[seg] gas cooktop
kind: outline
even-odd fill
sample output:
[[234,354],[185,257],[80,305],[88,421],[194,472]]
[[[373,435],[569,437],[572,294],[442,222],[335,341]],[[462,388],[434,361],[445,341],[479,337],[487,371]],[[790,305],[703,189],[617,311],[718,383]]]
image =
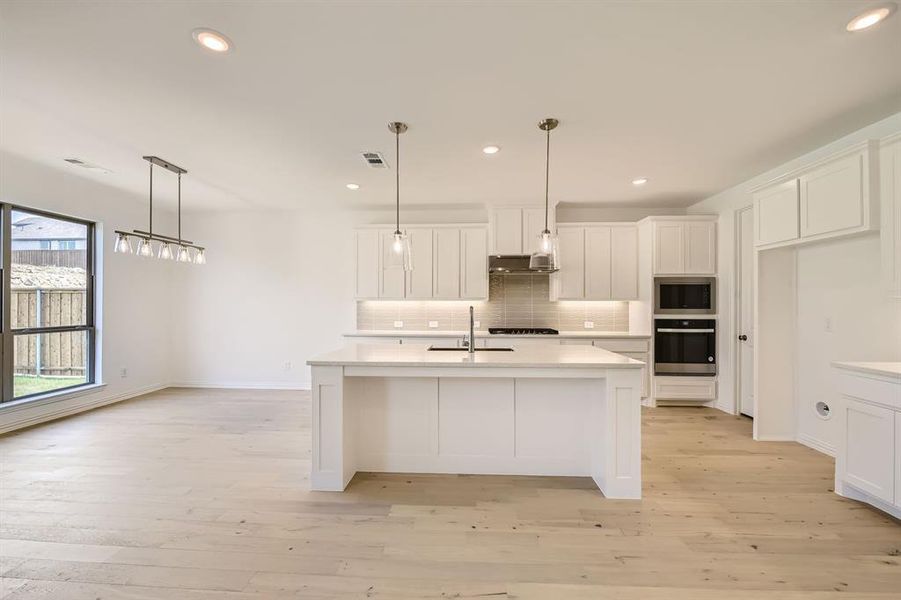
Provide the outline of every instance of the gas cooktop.
[[550,328],[489,328],[489,334],[510,335],[556,335],[560,333],[557,330]]

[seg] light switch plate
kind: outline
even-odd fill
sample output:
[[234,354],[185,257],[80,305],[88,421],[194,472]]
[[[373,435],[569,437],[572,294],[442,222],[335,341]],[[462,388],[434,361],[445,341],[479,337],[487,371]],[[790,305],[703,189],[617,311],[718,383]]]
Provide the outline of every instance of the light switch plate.
[[399,321],[394,321],[394,328],[403,328],[403,321],[397,320]]
[[594,327],[594,322],[592,321],[584,321],[584,323],[583,324],[585,329],[593,329]]
[[428,327],[431,328],[438,328],[439,324],[439,322],[437,321],[429,321],[428,323]]

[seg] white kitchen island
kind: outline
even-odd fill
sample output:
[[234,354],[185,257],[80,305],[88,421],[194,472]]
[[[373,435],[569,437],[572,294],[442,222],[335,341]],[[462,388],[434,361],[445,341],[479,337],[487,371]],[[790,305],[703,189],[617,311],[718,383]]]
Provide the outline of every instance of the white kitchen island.
[[578,345],[550,345],[504,352],[429,351],[426,345],[351,344],[308,361],[312,369],[312,490],[343,491],[357,471],[382,472],[591,476],[606,497],[635,499],[641,497],[641,362],[597,347]]

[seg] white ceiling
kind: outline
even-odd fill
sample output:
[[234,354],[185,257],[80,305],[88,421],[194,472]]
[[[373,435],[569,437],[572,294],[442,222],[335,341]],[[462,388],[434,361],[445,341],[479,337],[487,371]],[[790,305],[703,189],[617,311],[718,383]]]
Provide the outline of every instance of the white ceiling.
[[[552,201],[644,205],[687,205],[851,131],[901,109],[901,14],[869,31],[851,35],[843,29],[850,17],[874,3],[853,1],[761,2],[572,2],[60,2],[4,1],[0,7],[0,147],[32,160],[72,170],[61,158],[75,156],[112,169],[112,174],[80,173],[144,195],[147,183],[143,154],[156,154],[188,169],[184,197],[188,208],[219,209],[379,204],[393,202],[393,172],[368,169],[357,153],[366,150],[382,150],[393,165],[393,139],[385,123],[397,119],[410,123],[402,139],[401,202],[437,204],[543,201],[544,139],[536,124],[541,117],[556,116],[562,123],[552,136]],[[213,57],[195,45],[190,32],[200,25],[220,30],[234,40],[235,52]],[[479,149],[490,142],[502,146],[501,153],[487,158]],[[637,175],[651,178],[643,189],[629,184]],[[344,189],[351,180],[363,186],[357,193]]]

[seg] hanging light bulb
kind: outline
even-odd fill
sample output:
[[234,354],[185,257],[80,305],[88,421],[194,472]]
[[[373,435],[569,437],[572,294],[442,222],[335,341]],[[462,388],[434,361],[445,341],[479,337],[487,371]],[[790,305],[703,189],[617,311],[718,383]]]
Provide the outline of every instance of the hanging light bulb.
[[399,170],[400,166],[399,151],[399,135],[407,130],[407,124],[400,122],[391,122],[388,129],[395,134],[396,144],[396,163],[395,167],[396,177],[396,228],[393,235],[393,240],[385,262],[385,268],[402,268],[406,271],[413,270],[411,247],[410,240],[406,233],[401,231],[399,223]]
[[558,241],[557,236],[551,233],[548,225],[549,203],[549,165],[550,131],[556,128],[559,123],[557,119],[548,118],[541,121],[538,126],[541,130],[546,132],[546,175],[545,198],[545,228],[538,236],[538,250],[530,256],[529,268],[545,271],[555,271],[559,270],[558,253]]
[[119,253],[124,253],[129,254],[133,253],[133,249],[131,245],[129,237],[125,234],[119,233],[117,236],[116,242],[114,246],[114,252]]
[[153,257],[154,254],[152,245],[150,239],[143,238],[139,244],[137,252],[137,255],[148,258]]
[[194,257],[194,264],[201,265],[206,264],[205,253],[204,249],[198,249]]
[[172,260],[174,257],[171,247],[169,243],[164,243],[160,245],[158,257],[163,260]]
[[177,261],[182,263],[186,263],[193,262],[188,248],[184,246],[180,246],[178,250]]

